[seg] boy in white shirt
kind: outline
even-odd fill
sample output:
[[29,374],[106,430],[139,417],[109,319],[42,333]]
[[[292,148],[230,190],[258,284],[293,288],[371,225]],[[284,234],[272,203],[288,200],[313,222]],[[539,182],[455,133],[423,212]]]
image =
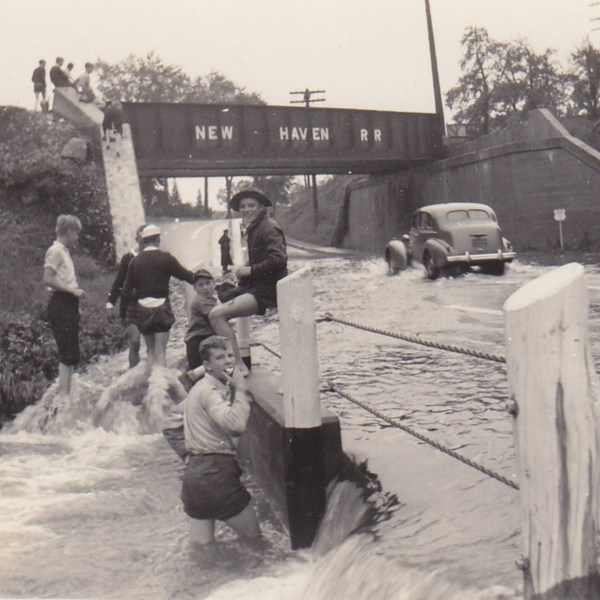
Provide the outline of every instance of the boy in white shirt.
[[74,370],[80,359],[79,344],[79,300],[84,294],[77,281],[74,265],[70,255],[69,248],[77,242],[82,228],[81,222],[78,217],[71,215],[60,215],[57,220],[56,227],[57,239],[45,254],[43,281],[47,288],[52,293],[48,305],[48,316],[51,328],[57,344],[59,357],[59,374],[58,395],[68,399],[70,393],[72,377]]
[[191,518],[191,540],[202,545],[214,541],[215,520],[223,520],[242,537],[255,538],[260,537],[260,530],[250,495],[240,481],[241,469],[236,458],[236,438],[244,432],[249,417],[251,400],[243,374],[237,369],[232,379],[227,372],[233,367],[233,356],[226,340],[213,335],[201,343],[200,350],[206,372],[204,378],[194,386],[184,402],[184,419],[185,449],[188,455],[181,496],[186,514]]

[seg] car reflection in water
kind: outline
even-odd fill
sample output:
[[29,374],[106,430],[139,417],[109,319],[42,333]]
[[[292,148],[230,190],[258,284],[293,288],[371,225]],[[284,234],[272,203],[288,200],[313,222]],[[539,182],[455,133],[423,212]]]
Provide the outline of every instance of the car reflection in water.
[[395,273],[414,262],[424,265],[428,279],[434,280],[441,275],[458,275],[474,267],[478,267],[481,272],[494,275],[503,275],[506,263],[511,262],[516,255],[509,241],[503,237],[495,213],[489,206],[479,203],[453,202],[420,207],[412,216],[412,224],[409,234],[403,236],[401,240],[393,239],[386,245],[385,256],[390,272]]

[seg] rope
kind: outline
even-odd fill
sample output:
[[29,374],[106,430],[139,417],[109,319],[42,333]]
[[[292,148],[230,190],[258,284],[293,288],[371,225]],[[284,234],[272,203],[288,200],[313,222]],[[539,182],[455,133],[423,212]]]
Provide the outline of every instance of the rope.
[[449,344],[441,343],[425,339],[418,336],[405,334],[396,333],[335,317],[327,312],[324,316],[317,320],[317,322],[329,321],[338,323],[366,331],[425,346],[467,355],[504,364],[507,360],[502,356]]
[[276,357],[280,359],[281,359],[281,354],[271,348],[266,344],[262,342],[252,342],[250,345],[254,347],[259,346],[263,347],[266,350]]
[[327,387],[323,391],[331,391],[336,393],[342,397],[357,405],[391,425],[400,429],[446,454],[481,472],[499,481],[516,490],[520,489],[518,484],[498,473],[486,467],[481,465],[449,448],[445,447],[434,440],[420,433],[412,428],[386,416],[378,410],[340,390],[332,383]]

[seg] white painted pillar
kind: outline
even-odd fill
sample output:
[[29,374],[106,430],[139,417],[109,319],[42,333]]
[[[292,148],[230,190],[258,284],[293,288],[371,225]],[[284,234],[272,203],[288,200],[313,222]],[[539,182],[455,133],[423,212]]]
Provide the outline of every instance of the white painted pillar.
[[588,335],[588,304],[583,265],[572,263],[556,269],[532,281],[513,294],[504,305],[506,333],[508,379],[510,397],[516,408],[515,429],[522,511],[522,537],[525,598],[573,598],[590,599],[600,597],[600,585],[598,572],[599,478],[598,462],[600,387],[590,355]]
[[287,428],[312,428],[321,426],[321,418],[319,392],[319,373],[315,317],[313,301],[314,291],[311,268],[307,266],[278,281],[277,288],[283,387],[285,422]]

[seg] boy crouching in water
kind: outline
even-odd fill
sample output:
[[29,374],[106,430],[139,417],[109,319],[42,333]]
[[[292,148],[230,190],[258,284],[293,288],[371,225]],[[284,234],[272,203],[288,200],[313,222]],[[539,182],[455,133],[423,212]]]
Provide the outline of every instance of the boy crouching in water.
[[184,402],[184,429],[186,450],[189,458],[183,481],[181,496],[186,514],[191,518],[191,538],[193,542],[204,544],[214,541],[215,520],[222,520],[242,537],[255,538],[260,537],[260,530],[250,495],[240,481],[241,469],[237,461],[235,451],[235,438],[245,431],[250,412],[250,400],[245,379],[239,370],[234,371],[233,380],[228,373],[233,366],[233,356],[225,338],[211,336],[200,344],[200,353],[206,373],[203,379],[193,387]]

